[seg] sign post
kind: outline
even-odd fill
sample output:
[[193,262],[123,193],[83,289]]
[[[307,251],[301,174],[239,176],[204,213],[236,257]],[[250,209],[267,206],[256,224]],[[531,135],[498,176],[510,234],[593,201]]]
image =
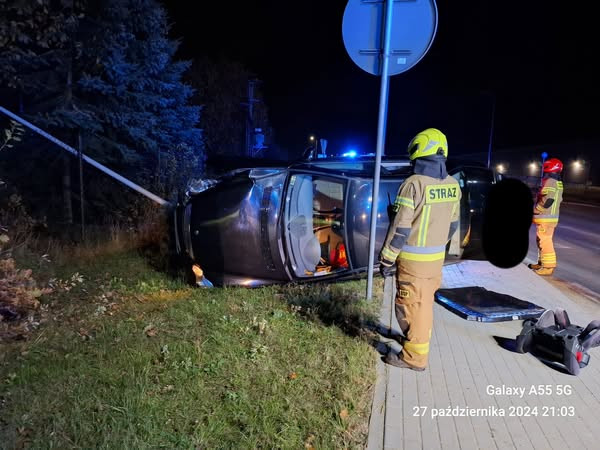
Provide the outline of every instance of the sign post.
[[390,47],[393,12],[393,0],[387,0],[386,5],[384,40],[382,60],[383,59],[381,78],[378,122],[376,156],[374,174],[371,210],[368,266],[367,277],[367,299],[370,300],[372,296],[372,285],[374,262],[376,227],[378,208],[378,201],[380,174],[380,167],[385,138],[386,124],[388,103]]
[[388,103],[389,77],[408,70],[421,60],[432,44],[437,28],[437,8],[434,0],[349,0],[344,13],[342,31],[345,47],[352,60],[362,69],[374,75],[381,76],[376,153],[371,204],[368,269],[367,274],[367,301],[372,299],[372,285],[375,250],[381,160],[384,150]]

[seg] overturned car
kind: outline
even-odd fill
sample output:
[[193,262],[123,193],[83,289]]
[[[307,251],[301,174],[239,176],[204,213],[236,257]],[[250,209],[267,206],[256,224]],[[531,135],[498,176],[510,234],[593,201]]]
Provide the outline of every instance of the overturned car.
[[[175,250],[191,263],[201,267],[208,279],[218,285],[233,285],[254,286],[295,281],[330,280],[357,277],[367,272],[374,162],[372,158],[312,160],[279,167],[258,167],[233,170],[215,180],[206,180],[190,188],[176,206],[173,214]],[[449,174],[457,178],[462,190],[461,225],[448,246],[448,253],[460,257],[465,250],[477,246],[477,230],[487,190],[496,180],[494,172],[486,168],[467,164],[448,164]],[[410,161],[406,159],[383,159],[381,166],[375,252],[379,253],[389,224],[388,207],[393,203],[400,185],[411,173]]]

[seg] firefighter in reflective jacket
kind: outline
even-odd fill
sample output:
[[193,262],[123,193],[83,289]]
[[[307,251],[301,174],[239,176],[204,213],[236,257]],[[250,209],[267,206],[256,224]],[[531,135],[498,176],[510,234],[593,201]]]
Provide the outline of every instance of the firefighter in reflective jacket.
[[402,352],[398,355],[390,351],[384,361],[395,366],[421,371],[427,366],[430,342],[432,331],[434,294],[441,284],[441,276],[447,242],[458,227],[461,192],[458,182],[447,174],[445,162],[448,154],[447,137],[437,129],[429,128],[416,135],[410,143],[408,149],[410,159],[413,163],[413,172],[400,187],[394,205],[394,216],[391,220],[384,244],[379,256],[380,270],[384,277],[396,272],[395,316],[404,335]]
[[543,171],[544,175],[541,187],[539,191],[534,209],[533,223],[536,225],[536,240],[538,248],[538,263],[529,265],[537,274],[547,276],[552,274],[557,264],[557,260],[555,250],[553,244],[553,235],[559,219],[559,215],[560,205],[562,201],[563,185],[560,175],[563,169],[563,165],[561,161],[555,158],[551,158],[543,163]]

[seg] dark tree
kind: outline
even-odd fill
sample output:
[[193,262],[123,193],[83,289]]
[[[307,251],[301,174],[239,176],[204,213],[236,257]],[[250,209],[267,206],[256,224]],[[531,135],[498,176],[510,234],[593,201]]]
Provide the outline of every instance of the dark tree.
[[[190,105],[193,89],[181,80],[190,63],[173,60],[179,43],[168,39],[167,17],[162,7],[155,0],[83,0],[79,1],[21,0],[0,0],[0,63],[3,68],[0,78],[2,98],[11,99],[4,106],[15,109],[31,121],[74,147],[82,142],[86,153],[140,184],[163,195],[169,195],[191,177],[200,175],[203,169],[204,153],[202,133],[199,127],[200,107]],[[41,148],[39,141],[25,144],[27,150],[37,148],[39,154],[53,155],[49,167],[54,165],[54,155],[59,154],[65,159],[62,178],[65,218],[70,221],[71,157],[55,147],[50,151]],[[113,205],[122,198],[111,191],[120,189],[112,182],[91,186],[97,196],[106,197],[106,203]],[[48,186],[53,185],[41,174],[38,184]],[[24,157],[15,153],[15,159]]]
[[200,108],[189,104],[193,91],[190,86],[182,82],[182,76],[191,63],[173,60],[179,43],[167,39],[168,29],[166,12],[153,0],[109,0],[102,3],[93,16],[92,26],[96,29],[84,50],[84,54],[90,59],[95,56],[95,64],[81,76],[78,84],[91,110],[103,125],[104,132],[96,138],[94,145],[98,152],[117,154],[134,167],[135,172],[170,185],[184,181],[168,179],[169,168],[164,165],[171,160],[177,163],[179,178],[202,172],[204,149],[201,131],[198,127],[200,116]]
[[[0,0],[0,65],[3,69],[0,73],[0,90],[6,100],[5,106],[11,107],[35,123],[45,128],[71,144],[75,131],[83,127],[97,132],[100,128],[99,124],[83,110],[77,107],[74,94],[75,67],[81,43],[75,39],[85,5],[84,1],[70,0],[53,1],[47,0]],[[68,224],[73,221],[71,205],[71,177],[70,156],[62,155],[63,218]],[[24,157],[22,163],[26,167],[30,164]],[[47,150],[47,145],[37,150]]]

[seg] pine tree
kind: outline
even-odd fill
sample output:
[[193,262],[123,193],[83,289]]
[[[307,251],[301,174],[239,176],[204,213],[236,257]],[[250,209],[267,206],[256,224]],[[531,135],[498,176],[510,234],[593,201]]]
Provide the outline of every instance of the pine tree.
[[[4,69],[0,73],[0,89],[8,100],[6,106],[16,108],[18,112],[36,124],[45,128],[67,142],[71,141],[73,131],[84,127],[88,129],[99,130],[99,124],[85,112],[76,107],[73,89],[74,67],[79,45],[74,37],[85,6],[85,0],[62,0],[58,1],[42,0],[0,0],[0,66]],[[63,154],[63,173],[62,177],[63,191],[64,219],[68,223],[72,222],[70,179],[70,156]],[[41,151],[48,150],[46,145]],[[42,183],[51,184],[42,179]],[[27,159],[22,162],[27,165]]]
[[45,84],[51,74],[63,70],[64,53],[69,47],[69,34],[77,25],[77,10],[82,5],[78,2],[64,0],[57,2],[46,0],[0,0],[0,68],[0,85],[17,90],[26,95],[39,95],[47,90]]
[[[95,19],[98,31],[84,52],[96,56],[95,66],[80,79],[79,86],[95,117],[99,117],[105,131],[97,144],[117,151],[131,164],[146,175],[154,174],[167,161],[174,158],[190,174],[197,175],[201,174],[204,151],[201,130],[197,128],[200,117],[200,107],[188,105],[194,90],[182,81],[183,74],[189,68],[190,62],[173,60],[179,43],[168,39],[168,27],[166,13],[155,0],[107,0],[98,10]],[[159,177],[160,182],[165,182],[164,177]]]
[[[0,64],[4,69],[0,75],[0,91],[9,95],[15,105],[20,98],[26,118],[75,147],[79,133],[83,134],[84,152],[150,189],[157,189],[159,184],[166,195],[185,183],[186,179],[202,173],[204,157],[202,134],[199,128],[200,108],[189,104],[194,91],[181,80],[190,63],[173,61],[179,43],[168,39],[167,17],[161,6],[154,0],[0,0]],[[69,189],[69,155],[65,154],[63,179],[65,198]],[[65,212],[71,200],[65,199]]]

